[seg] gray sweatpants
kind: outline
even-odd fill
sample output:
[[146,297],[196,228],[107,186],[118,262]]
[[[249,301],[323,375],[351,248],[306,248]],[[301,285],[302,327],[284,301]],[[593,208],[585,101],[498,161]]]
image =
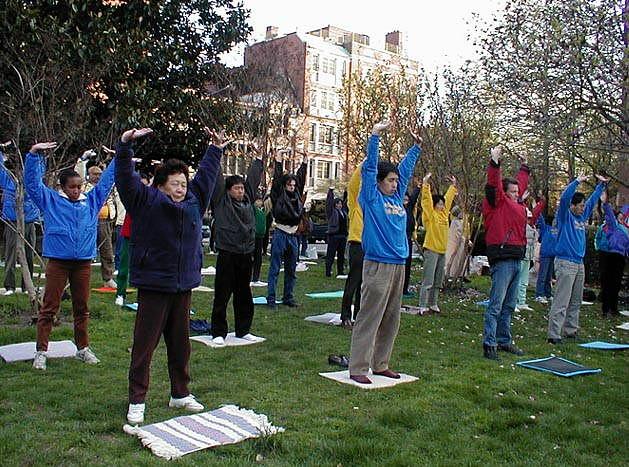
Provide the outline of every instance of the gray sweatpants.
[[583,263],[579,264],[561,259],[555,259],[554,264],[555,272],[557,279],[553,300],[549,315],[548,326],[548,338],[559,339],[563,336],[571,336],[576,335],[578,328],[580,306],[582,301],[584,282],[584,267]]
[[445,254],[440,254],[425,248],[424,253],[424,274],[419,296],[419,306],[425,308],[437,305],[438,296],[443,280],[445,272]]
[[393,346],[399,327],[401,302],[404,278],[404,264],[389,264],[376,262],[365,259],[363,265],[360,312],[357,316],[352,334],[349,369],[350,375],[367,375],[370,367],[373,371],[383,371],[387,369]]

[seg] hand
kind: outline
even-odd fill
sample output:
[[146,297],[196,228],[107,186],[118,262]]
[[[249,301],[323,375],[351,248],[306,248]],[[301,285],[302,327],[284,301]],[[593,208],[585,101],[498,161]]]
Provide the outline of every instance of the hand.
[[579,174],[576,179],[577,179],[580,184],[588,179],[588,176],[584,174]]
[[303,149],[305,150],[302,153],[301,151],[302,157],[302,164],[307,164],[308,160],[308,154],[307,150]]
[[424,184],[428,183],[429,180],[432,174],[429,172],[423,177],[422,182]]
[[607,183],[609,182],[609,178],[604,177],[598,174],[595,174],[595,176],[598,180],[599,182],[603,183]]
[[392,124],[388,121],[384,120],[380,122],[375,124],[372,129],[372,134],[378,136],[380,136],[382,132],[388,130],[391,125]]
[[151,134],[153,133],[153,130],[149,128],[145,128],[139,129],[134,128],[124,132],[121,137],[121,142],[126,143]]
[[450,182],[451,184],[452,185],[456,187],[457,185],[457,181],[456,177],[451,175],[452,176],[446,177]]
[[1,144],[0,143],[0,148],[5,148],[11,145],[12,143],[12,141],[10,140],[5,142]]
[[226,138],[225,131],[223,130],[219,131],[211,130],[207,127],[203,127],[205,132],[211,139],[213,144],[222,150],[228,145],[230,144],[232,140]]
[[608,196],[606,191],[603,191],[603,192],[600,197],[600,199],[603,204],[607,203]]
[[530,195],[530,193],[528,189],[522,194],[521,198],[521,202],[522,201],[524,202]]
[[419,133],[416,133],[412,131],[410,131],[410,133],[416,145],[421,148],[422,142],[423,144],[423,140],[419,135]]
[[115,154],[115,150],[113,150],[104,145],[101,146],[103,150],[106,154]]
[[499,145],[491,149],[490,152],[492,160],[496,163],[500,162],[501,157],[502,153],[502,150]]
[[42,143],[37,143],[32,146],[29,152],[33,154],[39,153],[39,152],[47,150],[54,149],[58,146],[56,142],[44,142]]

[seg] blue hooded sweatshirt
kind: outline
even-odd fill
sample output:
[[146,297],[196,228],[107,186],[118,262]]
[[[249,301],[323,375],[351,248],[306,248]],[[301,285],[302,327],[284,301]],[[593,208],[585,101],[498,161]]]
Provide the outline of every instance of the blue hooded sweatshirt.
[[378,189],[377,174],[377,169],[379,157],[379,136],[373,135],[369,138],[367,149],[367,157],[363,163],[361,171],[362,179],[359,200],[363,213],[364,225],[362,235],[362,246],[366,259],[377,262],[392,264],[404,264],[408,255],[408,246],[406,234],[406,213],[403,202],[408,183],[421,152],[420,148],[416,145],[412,146],[398,166],[399,176],[399,181],[396,192],[390,196],[386,196]]
[[558,231],[557,227],[554,225],[548,225],[542,215],[539,215],[537,222],[537,226],[539,230],[539,240],[541,244],[540,249],[540,257],[549,258],[555,257],[555,253]]
[[579,184],[579,180],[574,180],[567,187],[562,194],[557,214],[558,238],[555,253],[556,258],[565,260],[579,264],[583,262],[586,246],[586,224],[593,210],[605,187],[605,183],[599,183],[594,191],[586,201],[583,214],[579,216],[574,215],[570,210],[571,200],[576,191]]
[[[17,219],[16,213],[15,198],[16,187],[15,182],[4,165],[5,155],[0,150],[0,187],[3,197],[2,218],[15,223]],[[41,215],[40,211],[25,190],[23,203],[24,219],[24,223],[31,223],[40,219]],[[41,176],[45,171],[45,163],[42,157],[42,165],[40,168]]]

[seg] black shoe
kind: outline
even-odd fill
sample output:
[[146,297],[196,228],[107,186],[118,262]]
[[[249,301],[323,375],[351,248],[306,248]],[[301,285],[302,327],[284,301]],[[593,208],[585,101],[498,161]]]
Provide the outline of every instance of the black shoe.
[[511,353],[515,355],[520,356],[524,355],[524,351],[518,348],[514,345],[514,344],[511,343],[507,344],[498,344],[497,349],[500,351]]
[[581,338],[580,340],[577,334],[573,334],[571,335],[567,335],[566,334],[565,339],[572,341],[571,342],[577,343],[581,342]]
[[332,365],[336,365],[343,368],[348,368],[349,362],[349,361],[346,356],[342,355],[330,355],[328,358],[328,363]]
[[326,277],[332,277],[332,274],[327,272],[325,274]]
[[293,300],[290,301],[282,302],[282,305],[293,308],[299,307],[300,305],[296,302]]
[[483,353],[485,358],[498,361],[500,360],[497,353],[497,347],[484,344],[483,345]]
[[274,310],[278,309],[277,308],[277,304],[273,301],[274,302],[268,302],[267,300],[266,306],[271,309]]
[[353,326],[352,321],[348,319],[343,319],[341,323],[341,325],[344,329],[351,330],[352,330]]
[[554,345],[558,345],[562,344],[562,340],[561,339],[553,338],[548,338],[547,341],[550,344]]

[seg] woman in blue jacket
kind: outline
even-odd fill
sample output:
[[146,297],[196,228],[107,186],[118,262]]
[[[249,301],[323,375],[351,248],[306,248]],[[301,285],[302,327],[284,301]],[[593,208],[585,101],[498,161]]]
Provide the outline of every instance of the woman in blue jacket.
[[138,288],[138,307],[134,330],[134,338],[129,375],[129,409],[127,415],[128,423],[137,424],[144,421],[145,398],[149,383],[150,365],[153,353],[163,333],[168,355],[168,367],[171,383],[169,407],[182,408],[195,412],[203,411],[203,407],[188,390],[190,345],[189,340],[189,313],[192,289],[200,285],[202,261],[201,233],[202,217],[207,209],[213,191],[223,149],[226,145],[223,135],[206,130],[216,143],[209,146],[192,181],[188,185],[188,166],[178,159],[170,159],[156,169],[152,186],[144,186],[132,166],[132,146],[134,140],[152,133],[150,128],[127,130],[122,136],[116,152],[116,186],[126,210],[134,220],[131,236],[130,284]]
[[90,364],[100,363],[89,347],[88,331],[89,311],[88,307],[91,261],[96,255],[96,242],[98,215],[112,188],[114,181],[114,160],[109,164],[96,187],[86,195],[81,190],[82,180],[79,174],[73,170],[65,170],[60,175],[60,190],[56,191],[44,185],[42,179],[42,152],[56,148],[56,142],[34,144],[26,156],[24,172],[24,180],[26,192],[43,214],[44,223],[43,254],[48,260],[46,267],[46,284],[43,302],[38,315],[36,353],[32,367],[42,370],[46,370],[46,353],[55,315],[58,311],[65,285],[69,281],[71,290],[75,340],[78,350],[76,358]]

